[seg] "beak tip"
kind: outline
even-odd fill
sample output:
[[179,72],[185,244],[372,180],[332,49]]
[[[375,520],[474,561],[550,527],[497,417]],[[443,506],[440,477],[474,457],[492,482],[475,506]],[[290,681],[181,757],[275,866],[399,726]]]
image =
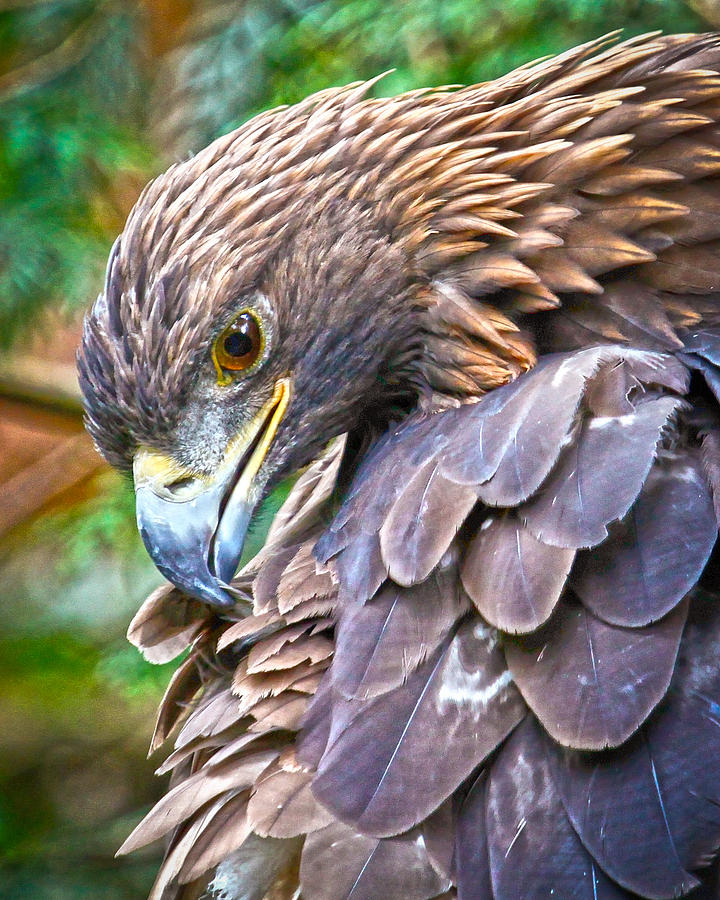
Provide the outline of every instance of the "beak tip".
[[247,601],[230,583],[235,574],[252,514],[263,487],[259,472],[290,399],[290,380],[282,377],[276,383],[273,395],[251,422],[228,446],[223,460],[213,476],[193,477],[189,490],[169,492],[167,488],[186,472],[173,458],[148,448],[140,448],[136,454],[134,468],[138,528],[149,554],[162,574],[180,589],[213,607],[227,609]]
[[[233,607],[236,602],[228,586],[212,575],[208,575],[201,580],[196,579],[179,587],[191,596],[204,602],[211,607],[219,609],[227,609]],[[175,576],[175,584],[178,578]]]
[[233,561],[239,558],[245,533],[238,534],[232,549],[226,549],[227,560],[221,571],[213,571],[209,563],[212,529],[207,526],[207,516],[201,515],[196,503],[173,503],[157,496],[151,491],[140,487],[136,492],[138,530],[147,550],[161,574],[182,591],[215,608],[226,609],[233,607],[238,602],[229,583],[234,574],[234,568],[229,577],[225,577]]
[[217,590],[211,593],[207,593],[201,598],[209,605],[221,610],[227,610],[235,606],[236,602],[235,598],[218,584]]

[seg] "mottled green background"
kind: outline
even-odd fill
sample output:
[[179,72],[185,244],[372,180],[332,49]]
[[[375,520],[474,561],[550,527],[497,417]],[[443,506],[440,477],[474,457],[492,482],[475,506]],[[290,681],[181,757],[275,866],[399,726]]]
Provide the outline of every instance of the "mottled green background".
[[[513,66],[621,27],[630,35],[657,29],[675,32],[720,28],[720,4],[710,0],[497,0],[349,0],[267,0],[263,2],[167,0],[0,0],[0,353],[31,334],[47,304],[70,310],[86,305],[98,292],[107,251],[141,185],[153,174],[268,106],[296,101],[315,90],[393,70],[377,89],[384,94],[424,85],[475,82],[492,78]],[[0,898],[141,898],[149,886],[159,850],[116,862],[113,849],[163,788],[145,757],[153,710],[173,667],[151,667],[125,642],[124,631],[135,608],[159,579],[146,559],[134,529],[131,487],[107,472],[87,495],[13,531],[0,548]]]

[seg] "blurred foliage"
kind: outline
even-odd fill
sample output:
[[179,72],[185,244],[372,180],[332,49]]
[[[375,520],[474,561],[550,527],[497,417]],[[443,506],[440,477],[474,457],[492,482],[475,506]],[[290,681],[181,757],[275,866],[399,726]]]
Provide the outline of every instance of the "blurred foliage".
[[195,150],[263,108],[300,101],[306,95],[331,85],[369,78],[392,69],[377,90],[387,95],[426,85],[472,83],[497,77],[515,66],[622,27],[628,36],[656,30],[672,32],[699,30],[708,27],[682,0],[442,0],[414,0],[413,4],[402,0],[249,0],[245,4],[226,0],[203,3],[202,13],[190,20],[182,45],[167,57],[167,66],[160,80],[162,103],[159,127],[177,149]]
[[127,622],[145,595],[160,579],[145,555],[134,527],[131,486],[112,473],[105,473],[89,489],[90,498],[70,508],[61,508],[12,533],[0,546],[0,577],[4,589],[0,612],[0,897],[57,900],[86,897],[141,898],[151,882],[158,851],[127,861],[114,861],[114,853],[126,832],[164,788],[152,775],[153,765],[144,761],[154,709],[174,666],[149,667],[123,637]]
[[84,304],[99,288],[110,233],[119,229],[138,185],[149,177],[153,152],[141,136],[142,86],[135,43],[139,17],[133,7],[81,0],[77,2],[35,3],[0,13],[0,226],[0,343],[6,345],[44,303]]
[[[43,305],[83,306],[101,289],[104,258],[142,184],[156,172],[266,107],[297,101],[312,91],[393,70],[375,90],[390,93],[422,85],[476,82],[494,77],[516,65],[622,27],[630,35],[652,30],[691,31],[708,27],[696,12],[718,11],[715,0],[421,0],[83,0],[0,0],[0,348],[31,327]],[[3,586],[0,629],[0,898],[139,898],[148,889],[158,850],[119,862],[112,857],[123,836],[163,788],[143,758],[151,728],[152,712],[173,666],[150,667],[123,638],[129,617],[158,577],[146,557],[135,530],[131,487],[123,479],[106,474],[96,481],[85,500],[71,508],[61,508],[14,534],[0,546],[0,576]],[[254,528],[247,554],[256,551],[281,492],[271,498]]]

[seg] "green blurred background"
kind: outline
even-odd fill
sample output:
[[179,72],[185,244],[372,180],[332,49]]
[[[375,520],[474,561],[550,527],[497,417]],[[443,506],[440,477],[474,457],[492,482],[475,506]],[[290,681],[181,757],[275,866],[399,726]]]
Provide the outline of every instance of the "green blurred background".
[[105,257],[142,185],[156,172],[269,106],[297,101],[312,91],[392,70],[378,90],[393,93],[418,86],[488,80],[516,65],[621,27],[630,35],[657,29],[674,32],[720,29],[720,0],[416,0],[407,3],[396,0],[206,0],[0,0],[0,596],[0,898],[141,898],[150,886],[159,850],[118,861],[112,855],[126,833],[164,788],[151,774],[158,760],[145,760],[154,710],[173,666],[151,667],[125,642],[124,633],[132,613],[159,578],[147,560],[135,532],[131,486],[99,463],[82,432],[72,362],[81,311],[100,290]]

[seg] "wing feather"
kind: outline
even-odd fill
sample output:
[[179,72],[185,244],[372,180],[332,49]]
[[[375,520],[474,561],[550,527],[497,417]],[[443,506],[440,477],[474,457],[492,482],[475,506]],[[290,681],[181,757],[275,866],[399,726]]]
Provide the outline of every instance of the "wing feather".
[[[620,900],[628,895],[612,883],[586,850],[572,828],[555,787],[546,755],[541,730],[529,716],[517,729],[502,749],[490,771],[485,792],[478,790],[461,817],[460,831],[465,816],[470,826],[475,818],[481,816],[483,798],[489,869],[494,900],[538,900],[549,897],[561,897],[567,900]],[[465,897],[463,872],[459,870],[459,898]],[[480,896],[468,891],[467,898]]]
[[601,543],[607,536],[607,526],[625,515],[638,495],[649,472],[664,430],[681,405],[681,401],[673,397],[649,398],[638,404],[634,412],[623,415],[591,419],[583,423],[577,436],[565,451],[552,475],[543,486],[543,490],[522,508],[521,514],[527,526],[534,535],[545,543],[565,547],[590,547]]
[[455,576],[436,572],[423,583],[407,589],[389,583],[373,598],[363,605],[356,604],[343,615],[337,634],[336,663],[332,669],[333,688],[349,699],[368,699],[398,687],[406,681],[409,676],[440,644],[468,605]]
[[682,604],[660,622],[641,628],[623,628],[605,623],[578,604],[562,604],[546,627],[533,635],[506,641],[505,653],[509,667],[524,698],[553,738],[566,746],[597,750],[620,745],[633,734],[665,694],[670,681],[687,612],[687,603]]
[[580,554],[572,577],[573,588],[586,606],[597,616],[612,624],[635,627],[660,619],[674,607],[697,582],[707,563],[717,538],[717,527],[711,495],[698,459],[689,454],[675,454],[653,467],[637,500],[625,519],[613,529],[610,538],[592,551]]
[[248,818],[253,830],[264,837],[288,838],[311,833],[325,827],[333,821],[333,817],[315,798],[311,789],[313,772],[298,764],[293,753],[284,754],[264,771],[255,782],[248,806]]
[[[523,715],[523,705],[507,669],[494,632],[480,622],[471,620],[461,625],[456,634],[402,686],[370,702],[354,715],[326,750],[318,768],[314,789],[316,796],[339,817],[370,834],[387,835],[400,833],[423,819],[439,806],[505,737]],[[443,766],[436,764],[443,757]]]
[[463,585],[485,619],[493,626],[510,633],[533,632],[548,620],[559,599],[575,555],[574,549],[557,548],[544,544],[535,537],[513,513],[488,517],[472,540],[466,554],[462,572]]
[[[667,699],[629,745],[608,755],[582,754],[560,748],[551,741],[546,742],[555,780],[572,823],[586,846],[606,871],[630,889],[645,897],[679,896],[699,882],[688,872],[707,865],[715,857],[720,840],[720,779],[718,771],[720,756],[720,679],[716,663],[716,645],[720,623],[716,599],[697,599],[683,642],[679,663]],[[628,817],[626,797],[631,796],[633,815]],[[643,838],[637,841],[638,824]]]
[[303,851],[300,874],[303,896],[310,900],[376,900],[381,897],[385,900],[429,900],[450,888],[450,880],[439,875],[430,863],[421,833],[416,830],[397,837],[380,839],[361,834],[340,823],[335,823],[307,837]]

